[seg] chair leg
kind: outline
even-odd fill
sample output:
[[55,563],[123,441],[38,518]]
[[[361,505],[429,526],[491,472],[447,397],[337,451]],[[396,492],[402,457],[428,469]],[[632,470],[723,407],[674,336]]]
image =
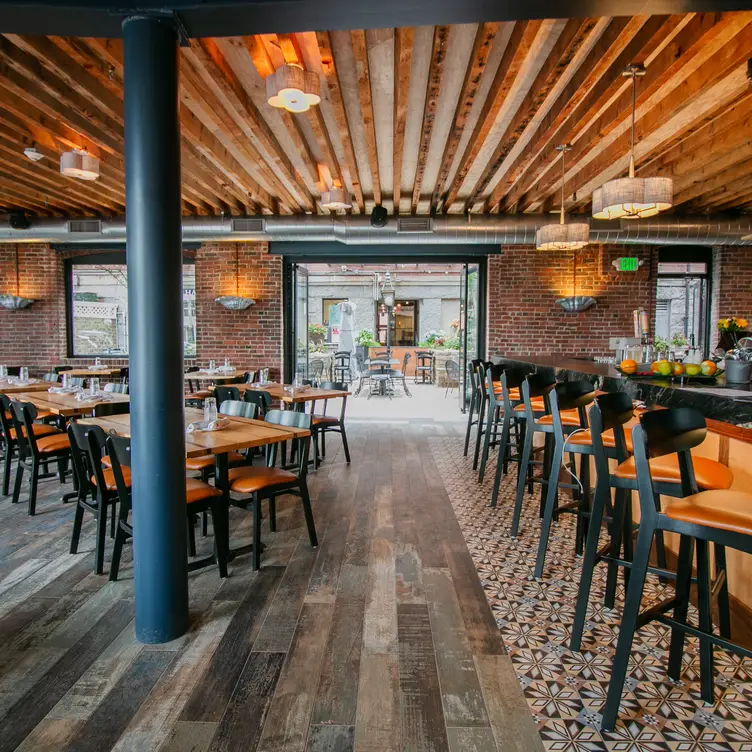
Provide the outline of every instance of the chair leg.
[[110,529],[110,538],[114,538],[116,530],[117,524],[117,504],[112,502],[111,506]]
[[497,462],[491,500],[489,506],[493,507],[497,507],[501,476],[505,466],[505,459],[508,448],[510,428],[510,419],[506,415],[503,420],[501,438],[497,454]]
[[715,577],[723,576],[723,583],[719,589],[717,598],[719,617],[719,631],[722,637],[727,639],[731,639],[730,607],[729,601],[728,580],[726,566],[725,546],[718,544],[714,544],[715,564]]
[[24,470],[25,466],[19,461],[17,466],[16,473],[12,503],[15,504],[19,502]]
[[8,496],[10,492],[10,478],[12,465],[13,449],[11,448],[7,448],[5,454],[4,461],[3,484],[2,492],[4,496]]
[[119,568],[123,546],[125,541],[126,535],[125,531],[118,525],[114,542],[112,559],[109,577],[109,581],[116,581],[118,578]]
[[478,482],[482,484],[485,474],[485,470],[489,454],[491,438],[494,426],[494,413],[493,408],[489,402],[486,419],[485,431],[482,454],[478,476]]
[[36,506],[39,470],[39,464],[37,460],[32,460],[32,466],[30,474],[28,508],[28,514],[31,516],[35,515]]
[[570,649],[575,652],[580,650],[591,590],[593,574],[597,563],[600,532],[603,519],[606,497],[609,490],[605,483],[597,481],[591,512],[590,524],[587,532],[585,550],[582,565],[581,577],[577,597],[575,613],[570,636]]
[[72,555],[77,553],[84,513],[84,509],[81,504],[77,504],[76,509],[71,539],[70,552]]
[[468,410],[468,418],[465,439],[463,454],[465,457],[468,455],[471,432],[473,421],[475,402],[475,395],[473,394],[469,403]]
[[222,498],[212,504],[211,509],[215,539],[215,548],[218,567],[221,579],[228,576],[227,566],[229,547],[229,542],[227,538],[228,529],[226,516],[227,514],[227,506]]
[[[208,513],[204,512],[201,519],[201,533],[202,537],[206,537],[208,534]],[[214,519],[214,514],[213,517]]]
[[107,506],[103,499],[99,498],[97,502],[98,507],[96,517],[95,563],[94,569],[94,573],[98,575],[103,574],[104,560],[104,554],[107,535],[107,525],[108,521]]
[[253,542],[252,563],[254,571],[260,570],[261,552],[261,501],[255,494],[252,501],[253,507]]
[[582,556],[584,548],[584,542],[587,537],[588,527],[588,517],[584,514],[590,511],[590,455],[586,454],[580,454],[580,479],[583,489],[580,499],[579,512],[577,519],[577,528],[575,552],[577,556]]
[[345,454],[346,462],[349,464],[351,461],[349,449],[344,423],[342,423],[340,427],[344,454]]
[[[676,602],[673,618],[677,621],[682,622],[686,621],[690,598],[692,568],[694,540],[691,536],[682,535],[680,540],[675,591]],[[672,629],[668,667],[668,675],[673,681],[678,681],[681,675],[685,638],[685,631],[678,629]]]
[[[701,630],[707,633],[713,633],[712,618],[709,545],[707,541],[697,539],[696,543],[697,563],[697,575],[698,623]],[[708,638],[700,638],[700,662],[701,696],[706,705],[712,705],[714,701],[714,695],[713,644]]]
[[326,438],[325,440],[326,431],[324,428],[321,432],[321,457],[324,458],[326,457]]
[[536,579],[540,579],[543,574],[551,525],[558,500],[558,469],[561,465],[562,455],[562,448],[557,440],[551,455],[551,468],[550,472],[543,518],[541,528],[538,551],[534,575]]
[[654,531],[652,527],[643,522],[640,527],[630,581],[627,591],[616,651],[613,659],[611,676],[608,689],[607,697],[602,716],[602,730],[612,731],[616,723],[634,637],[637,626],[643,590],[647,572]]
[[473,465],[473,470],[477,470],[480,455],[481,441],[483,434],[483,416],[485,412],[486,398],[483,396],[478,413],[478,425],[476,433],[476,437],[474,454]]
[[188,553],[189,557],[196,557],[196,550],[195,527],[196,516],[191,513],[188,517],[187,533],[188,539]]
[[313,433],[314,457],[313,466],[315,471],[318,469],[320,459],[319,458],[319,431],[314,430]]
[[[626,503],[627,495],[632,492],[618,487],[615,491],[615,499],[612,520],[610,527],[610,555],[620,557],[622,550],[622,541],[625,527],[631,528],[631,517],[627,521],[627,511],[629,507]],[[609,562],[607,566],[607,575],[604,602],[604,606],[608,609],[614,609],[619,568],[615,562]],[[626,585],[626,574],[625,576],[625,587]]]
[[300,487],[300,492],[303,509],[311,546],[315,548],[318,544],[317,538],[308,489],[305,480],[302,480]]
[[511,531],[511,537],[516,538],[517,536],[523,501],[532,448],[533,431],[526,431],[524,441],[522,457],[518,469],[518,479],[515,506]]
[[272,495],[269,499],[269,526],[270,532],[276,532],[276,497]]

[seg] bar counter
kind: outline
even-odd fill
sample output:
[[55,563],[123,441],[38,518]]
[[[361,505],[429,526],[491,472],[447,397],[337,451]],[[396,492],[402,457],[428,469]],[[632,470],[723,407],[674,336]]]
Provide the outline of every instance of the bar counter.
[[494,362],[508,364],[541,372],[550,371],[558,380],[567,381],[582,379],[593,381],[603,391],[627,391],[634,399],[643,401],[647,406],[676,407],[693,407],[701,411],[708,421],[708,427],[715,433],[752,443],[752,391],[747,387],[726,386],[721,376],[717,384],[682,384],[661,379],[639,378],[627,378],[612,365],[566,356],[515,356],[493,358]]

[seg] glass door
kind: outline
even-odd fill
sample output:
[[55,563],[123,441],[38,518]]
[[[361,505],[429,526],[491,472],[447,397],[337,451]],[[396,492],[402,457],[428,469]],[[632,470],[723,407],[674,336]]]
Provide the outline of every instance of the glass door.
[[309,351],[308,334],[309,315],[308,310],[308,271],[304,266],[294,265],[294,320],[295,361],[294,377],[308,379],[308,355]]
[[459,319],[460,355],[460,381],[459,396],[460,408],[464,412],[469,401],[471,393],[471,385],[467,370],[467,363],[479,356],[479,264],[465,264],[462,270],[460,288],[460,315]]

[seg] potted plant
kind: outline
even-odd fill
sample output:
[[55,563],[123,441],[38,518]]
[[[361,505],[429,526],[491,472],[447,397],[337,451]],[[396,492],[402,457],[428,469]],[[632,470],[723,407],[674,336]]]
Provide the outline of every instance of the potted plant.
[[744,384],[749,383],[752,375],[752,350],[738,346],[741,333],[746,331],[749,325],[748,321],[743,318],[734,316],[729,318],[719,320],[717,326],[720,333],[719,346],[726,350],[725,363],[726,383],[737,384]]
[[309,342],[318,345],[323,344],[327,331],[326,327],[320,323],[309,323],[308,328]]
[[367,360],[369,356],[368,352],[369,348],[379,346],[378,340],[377,342],[372,331],[368,329],[361,329],[354,340],[356,351],[362,356],[363,360]]

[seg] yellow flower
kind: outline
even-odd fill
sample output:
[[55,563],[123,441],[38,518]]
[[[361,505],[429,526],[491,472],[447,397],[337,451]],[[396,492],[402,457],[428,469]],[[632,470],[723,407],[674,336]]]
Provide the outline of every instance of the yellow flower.
[[717,328],[720,330],[727,330],[729,326],[730,320],[728,319],[720,319],[717,324]]
[[737,317],[736,322],[740,328],[741,329],[747,329],[747,328],[749,324],[747,320],[743,318],[738,318]]

